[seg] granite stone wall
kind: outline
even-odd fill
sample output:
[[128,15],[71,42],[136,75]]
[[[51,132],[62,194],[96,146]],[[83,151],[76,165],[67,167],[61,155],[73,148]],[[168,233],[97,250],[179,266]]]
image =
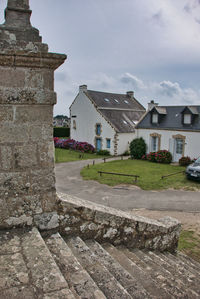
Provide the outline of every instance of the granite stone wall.
[[56,95],[54,91],[54,70],[62,64],[67,57],[64,55],[49,53],[47,45],[43,44],[38,30],[32,27],[30,21],[31,12],[29,8],[29,1],[25,0],[21,1],[9,0],[5,13],[6,20],[4,24],[0,26],[0,137],[0,228],[7,228],[15,226],[29,225],[33,225],[35,215],[55,210],[56,194],[54,168],[53,125],[53,106],[56,102]]

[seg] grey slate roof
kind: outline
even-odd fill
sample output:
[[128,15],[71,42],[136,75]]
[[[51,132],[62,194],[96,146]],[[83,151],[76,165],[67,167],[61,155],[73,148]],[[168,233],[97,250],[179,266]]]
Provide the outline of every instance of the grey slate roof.
[[[149,129],[156,128],[163,129],[178,130],[191,131],[189,130],[196,131],[200,131],[200,106],[159,106],[158,108],[166,109],[166,115],[163,116],[161,121],[157,124],[152,124],[151,121],[151,111],[149,111],[139,123],[138,122],[137,128]],[[192,124],[186,125],[182,123],[182,113],[185,108],[189,108],[190,112],[196,115],[194,122]],[[158,111],[157,106],[156,109]]]
[[132,98],[126,94],[120,94],[101,92],[97,91],[87,90],[87,94],[91,100],[92,100],[96,107],[104,117],[107,120],[113,125],[117,132],[122,133],[127,133],[134,132],[135,126],[139,120],[145,113],[145,109],[134,97]]

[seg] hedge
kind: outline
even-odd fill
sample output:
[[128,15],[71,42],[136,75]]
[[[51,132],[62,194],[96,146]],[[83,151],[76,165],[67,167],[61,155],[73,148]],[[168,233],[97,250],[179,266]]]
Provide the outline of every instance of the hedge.
[[54,134],[53,132],[54,137],[69,137],[70,135],[70,128],[62,127],[54,127]]

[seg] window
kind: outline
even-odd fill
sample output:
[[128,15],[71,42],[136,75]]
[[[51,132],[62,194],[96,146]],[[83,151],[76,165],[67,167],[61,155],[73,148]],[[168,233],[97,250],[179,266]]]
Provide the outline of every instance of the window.
[[153,152],[157,152],[158,150],[158,137],[154,136],[152,137],[151,138],[151,151]]
[[157,113],[153,113],[152,116],[152,123],[156,124],[157,122],[158,124],[158,114]]
[[176,154],[178,154],[182,155],[183,151],[183,146],[184,140],[179,138],[177,138],[176,141]]
[[105,98],[104,100],[105,102],[109,102],[109,99]]
[[184,124],[191,124],[191,114],[184,114],[184,119],[183,120]]
[[113,100],[117,103],[118,103],[120,102],[116,99]]
[[101,124],[96,124],[96,135],[100,136],[101,134]]
[[73,120],[73,129],[76,129],[76,122],[77,121]]
[[106,139],[106,147],[110,149],[111,145],[111,139]]
[[130,103],[126,100],[123,101],[127,104],[128,104]]
[[122,123],[127,124],[127,121],[125,120],[122,121],[124,122]]

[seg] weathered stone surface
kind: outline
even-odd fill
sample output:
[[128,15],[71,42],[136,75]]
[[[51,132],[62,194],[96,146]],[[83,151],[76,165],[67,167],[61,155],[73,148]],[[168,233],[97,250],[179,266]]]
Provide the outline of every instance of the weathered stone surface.
[[55,212],[51,212],[53,213],[46,213],[39,215],[34,216],[34,221],[37,227],[41,230],[48,230],[56,228],[59,226],[59,217],[57,213]]
[[62,275],[59,270],[55,262],[49,252],[46,246],[37,229],[34,229],[22,237],[22,246],[23,252],[27,262],[27,266],[31,274],[32,280],[33,285],[38,289],[45,293],[60,290],[68,287],[67,283]]
[[[0,227],[9,228],[13,226],[31,226],[34,222],[34,216],[38,215],[42,215],[46,212],[52,213],[55,209],[56,198],[55,189],[54,159],[53,144],[53,106],[56,102],[56,94],[54,91],[54,70],[60,66],[66,59],[66,55],[48,53],[48,45],[42,44],[42,40],[39,35],[39,31],[31,26],[30,19],[31,13],[28,0],[9,0],[5,15],[5,23],[0,26],[0,123],[1,127],[0,134],[0,193],[1,199],[0,206],[2,209],[0,212]],[[48,227],[52,228],[52,218],[50,223]]]
[[170,218],[163,219],[163,221],[157,221],[138,216],[134,216],[127,213],[82,200],[78,198],[71,196],[59,194],[59,207],[58,209],[60,217],[60,232],[67,235],[78,235],[85,239],[89,238],[93,238],[101,242],[110,242],[115,245],[120,244],[124,244],[129,247],[134,248],[136,247],[141,248],[157,249],[163,251],[167,250],[174,251],[177,247],[180,230],[180,224],[177,220]]
[[28,282],[28,271],[22,256],[20,253],[15,253],[12,255],[6,255],[0,256],[0,289],[4,289],[12,287],[21,285],[22,284],[27,284]]
[[70,289],[74,290],[81,298],[100,299],[105,299],[105,297],[91,278],[85,269],[81,265],[76,258],[70,249],[64,241],[59,234],[55,234],[46,239],[46,243],[55,260],[62,272],[62,273],[69,285]]
[[12,169],[13,167],[13,156],[12,147],[10,146],[0,146],[0,160],[1,162],[0,167],[0,171],[2,170],[7,171]]
[[124,246],[116,247],[107,243],[102,246],[97,242],[93,240],[88,240],[84,241],[78,237],[71,237],[63,239],[58,233],[44,232],[42,237],[38,230],[35,228],[31,230],[21,229],[0,232],[0,299],[75,299],[73,298],[97,299],[114,298],[112,299],[130,298],[147,299],[160,298],[164,299],[179,298],[198,299],[200,294],[199,287],[199,275],[200,271],[199,264],[190,260],[181,253],[181,258],[177,255],[166,253],[153,252],[146,250],[129,249]]
[[19,287],[15,287],[5,290],[2,291],[0,295],[0,298],[5,299],[33,299],[35,298],[34,289],[33,287],[29,287],[21,286]]

